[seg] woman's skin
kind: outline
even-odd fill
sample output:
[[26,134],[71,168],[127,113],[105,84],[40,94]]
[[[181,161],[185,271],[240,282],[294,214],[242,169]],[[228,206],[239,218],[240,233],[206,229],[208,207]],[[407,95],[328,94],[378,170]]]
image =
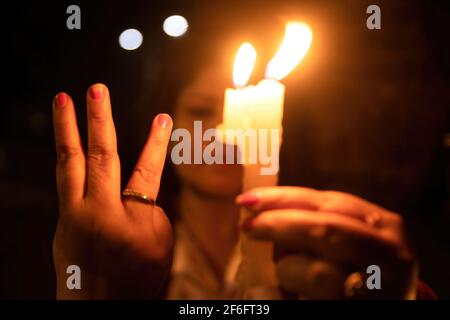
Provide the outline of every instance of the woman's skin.
[[271,187],[254,189],[239,196],[236,201],[254,212],[256,216],[244,222],[243,228],[252,238],[271,241],[289,253],[279,260],[277,264],[278,277],[282,287],[291,292],[300,293],[302,297],[313,299],[351,298],[345,295],[344,284],[350,273],[359,272],[367,276],[367,266],[376,265],[381,268],[381,290],[368,290],[364,280],[362,289],[355,293],[356,298],[372,298],[397,299],[414,298],[415,294],[417,277],[413,254],[406,243],[402,219],[399,215],[352,195],[334,191],[321,191],[297,187]]
[[[343,285],[347,276],[354,271],[366,271],[367,266],[377,264],[382,268],[383,286],[382,293],[376,290],[371,293],[377,296],[403,298],[414,283],[413,257],[405,242],[400,216],[353,196],[337,192],[321,192],[303,188],[285,187],[277,187],[257,190],[238,197],[238,204],[247,206],[262,215],[251,221],[256,224],[254,229],[246,228],[247,232],[254,237],[273,241],[283,247],[298,249],[298,255],[285,257],[278,262],[279,277],[282,285],[290,291],[301,292],[304,298],[344,298]],[[176,171],[181,180],[180,212],[181,218],[195,233],[196,237],[215,265],[218,279],[222,279],[224,269],[237,239],[237,229],[239,208],[234,204],[234,200],[241,190],[242,167],[238,165],[203,165],[176,165]],[[202,120],[203,130],[216,126],[222,121],[223,103],[226,76],[218,72],[219,68],[203,69],[181,93],[174,114],[174,127],[187,128],[192,134],[194,121]],[[331,211],[321,220],[298,220],[304,208],[310,215],[320,212]],[[376,228],[367,225],[364,214],[368,212],[379,217],[384,223]],[[325,248],[323,252],[317,252],[310,248],[304,248],[304,243],[308,244],[318,242]],[[272,232],[272,228],[287,236],[286,243],[280,243]],[[333,225],[336,214],[340,214],[339,221],[343,227],[334,233]],[[311,233],[304,237],[300,234],[301,227],[310,223],[317,223],[306,230]],[[347,241],[341,248],[335,248],[335,241]],[[266,212],[270,207],[287,211]],[[354,234],[354,224],[358,229],[362,234]],[[361,253],[354,250],[355,246],[361,246]],[[260,221],[265,224],[263,229],[257,225]],[[330,259],[328,253],[339,255]],[[294,228],[291,233],[289,228]]]
[[[98,84],[90,88],[87,95],[88,123],[88,146],[86,157],[81,147],[72,100],[65,94],[58,94],[53,104],[55,135],[58,156],[57,181],[60,204],[60,215],[54,242],[54,258],[57,276],[57,297],[94,299],[109,298],[152,298],[157,294],[161,284],[169,271],[172,252],[172,229],[162,209],[127,199],[121,199],[119,162],[108,91],[105,86]],[[286,253],[278,262],[278,273],[281,287],[292,292],[300,292],[302,297],[316,299],[344,298],[344,282],[349,274],[356,271],[364,272],[369,265],[375,264],[381,267],[382,290],[364,290],[356,297],[368,297],[404,299],[413,288],[416,279],[413,256],[406,243],[400,216],[349,194],[294,187],[275,187],[252,190],[236,198],[237,204],[247,207],[255,212],[255,217],[243,225],[244,230],[255,239],[271,240]],[[222,274],[226,263],[237,238],[238,207],[233,202],[240,189],[242,167],[235,166],[180,165],[175,168],[182,181],[179,208],[180,217],[193,231],[212,260],[218,277]],[[176,127],[191,128],[194,120],[202,120],[204,129],[220,123],[224,85],[221,76],[205,69],[181,94],[174,115]],[[153,122],[150,134],[134,172],[128,183],[128,188],[148,193],[156,199],[172,123],[168,115],[159,115]],[[80,265],[82,272],[82,290],[68,290],[66,286],[66,267],[72,264]]]
[[[212,262],[214,270],[218,279],[222,279],[227,264],[238,239],[238,229],[239,207],[235,204],[234,199],[241,192],[242,170],[241,165],[225,165],[187,164],[175,166],[175,170],[181,182],[181,188],[178,203],[178,210],[179,218],[194,234],[195,238],[200,242],[201,248],[208,256],[208,260]],[[202,69],[181,92],[174,111],[174,128],[186,128],[193,134],[193,121],[201,121],[203,130],[216,127],[222,120],[223,101],[226,76],[216,71],[220,68]]]
[[[53,103],[53,114],[57,156],[56,178],[59,198],[60,213],[53,245],[53,250],[57,281],[57,299],[150,298],[155,296],[169,270],[172,252],[172,231],[169,221],[161,208],[128,199],[121,199],[120,166],[108,89],[103,84],[96,84],[88,89],[87,99],[88,136],[87,153],[83,152],[76,121],[75,110],[72,99],[66,93],[61,93],[56,96]],[[154,119],[150,133],[133,173],[128,182],[127,188],[145,192],[156,199],[173,122],[169,115],[161,114]],[[66,284],[66,270],[69,265],[78,265],[81,269],[81,290],[68,290]]]

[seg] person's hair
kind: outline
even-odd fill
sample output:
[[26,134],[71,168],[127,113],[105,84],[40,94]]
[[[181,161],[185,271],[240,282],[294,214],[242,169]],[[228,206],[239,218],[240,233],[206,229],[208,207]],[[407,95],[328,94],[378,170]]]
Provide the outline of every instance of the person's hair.
[[[210,67],[221,68],[224,74],[229,74],[228,80],[231,85],[233,58],[240,44],[244,41],[251,41],[257,44],[262,43],[270,47],[269,43],[264,34],[264,28],[258,23],[249,24],[254,27],[246,27],[249,23],[246,19],[243,25],[235,19],[231,25],[228,20],[214,21],[202,19],[193,23],[188,33],[180,38],[166,38],[159,48],[154,52],[149,53],[149,59],[144,64],[140,86],[143,93],[136,102],[133,118],[139,122],[145,119],[151,119],[158,113],[164,112],[173,115],[180,94],[187,85],[204,69]],[[167,212],[172,219],[176,215],[174,206],[180,183],[169,160],[170,154],[167,159],[161,184],[158,202]],[[138,142],[143,144],[148,133],[148,121],[133,128],[136,132]],[[260,76],[261,71],[257,68],[254,72],[255,76]]]
[[[143,93],[136,102],[133,118],[139,121],[143,119],[151,119],[157,114],[163,112],[173,116],[177,101],[184,88],[205,68],[212,65],[220,67],[223,63],[222,55],[219,50],[218,38],[198,33],[195,37],[191,35],[167,41],[160,50],[158,56],[154,57],[156,61],[149,61],[144,70],[142,83]],[[180,182],[170,161],[170,155],[168,154],[161,182],[160,190],[157,201],[158,205],[162,206],[172,221],[176,216],[175,202],[180,186]],[[148,121],[134,129],[142,144],[148,133]],[[152,72],[150,79],[147,75]]]

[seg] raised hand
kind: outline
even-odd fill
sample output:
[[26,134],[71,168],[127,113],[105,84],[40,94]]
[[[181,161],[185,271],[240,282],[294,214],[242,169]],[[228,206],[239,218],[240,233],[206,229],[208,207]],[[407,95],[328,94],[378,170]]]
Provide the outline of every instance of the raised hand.
[[[77,126],[74,105],[69,95],[60,92],[53,101],[53,116],[57,155],[57,163],[56,174],[60,213],[53,245],[54,260],[57,278],[57,298],[85,298],[90,299],[113,298],[153,298],[158,292],[165,277],[169,270],[172,251],[172,228],[163,210],[149,202],[141,201],[136,197],[121,197],[120,163],[117,151],[116,136],[111,109],[109,93],[107,87],[101,84],[95,84],[89,88],[87,96],[88,140],[86,154],[83,150]],[[172,126],[171,117],[165,114],[159,114],[153,121],[148,139],[126,188],[147,195],[156,201]],[[78,265],[81,270],[81,290],[69,290],[66,285],[66,270],[69,265]]]

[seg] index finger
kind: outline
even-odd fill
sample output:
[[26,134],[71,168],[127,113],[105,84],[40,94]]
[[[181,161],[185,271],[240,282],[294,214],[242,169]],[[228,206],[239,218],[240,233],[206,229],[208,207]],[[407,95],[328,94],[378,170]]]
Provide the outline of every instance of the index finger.
[[376,205],[353,195],[342,192],[334,191],[321,191],[309,188],[288,186],[280,186],[278,187],[268,187],[256,188],[238,196],[236,202],[240,205],[246,206],[251,210],[257,212],[280,209],[296,209],[335,213],[343,215],[365,222],[372,217],[381,215],[388,216],[387,211]]
[[327,200],[324,194],[317,190],[302,187],[280,186],[274,187],[265,187],[255,188],[240,195],[236,198],[236,202],[240,205],[246,206],[250,209],[257,212],[276,209],[289,208],[295,208],[309,210],[319,210],[320,206]]
[[154,200],[156,200],[159,190],[160,182],[166,156],[168,145],[173,124],[171,117],[167,114],[160,114],[154,118],[149,136],[127,185],[127,189],[131,189],[135,191],[147,194]]

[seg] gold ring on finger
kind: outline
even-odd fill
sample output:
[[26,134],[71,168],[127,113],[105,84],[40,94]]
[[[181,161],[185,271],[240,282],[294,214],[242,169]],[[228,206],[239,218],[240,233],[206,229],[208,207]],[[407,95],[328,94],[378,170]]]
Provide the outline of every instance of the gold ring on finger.
[[131,189],[126,189],[125,188],[122,194],[122,197],[126,199],[135,200],[154,206],[156,202],[155,199],[154,199],[147,194]]

